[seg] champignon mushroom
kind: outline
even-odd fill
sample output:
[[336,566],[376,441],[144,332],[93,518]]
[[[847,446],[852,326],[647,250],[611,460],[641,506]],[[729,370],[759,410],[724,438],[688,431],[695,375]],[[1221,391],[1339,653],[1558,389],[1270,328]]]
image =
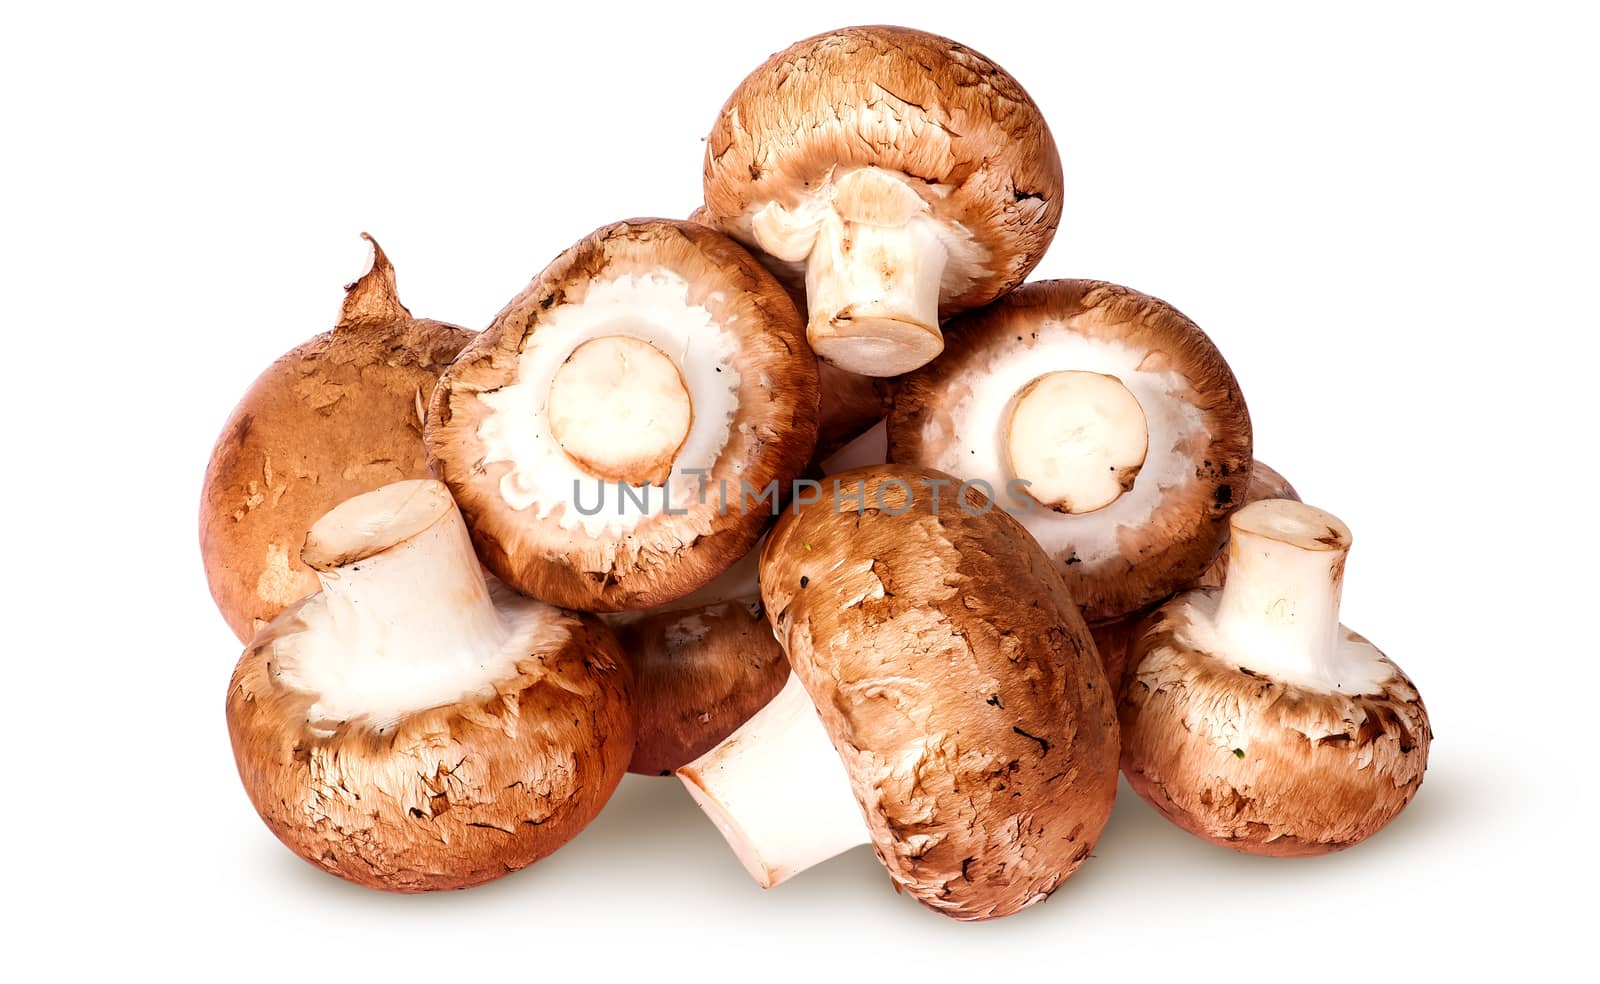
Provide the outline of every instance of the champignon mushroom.
[[227,700],[227,721],[240,777],[252,803],[277,838],[312,864],[364,886],[406,892],[467,887],[526,866],[564,844],[595,816],[620,780],[635,743],[628,670],[609,631],[592,617],[562,611],[485,582],[459,514],[443,484],[411,479],[345,501],[315,522],[301,558],[317,572],[323,590],[279,615],[250,643],[234,673]]
[[[1143,611],[1090,626],[1108,678],[1115,690],[1120,692],[1129,649],[1149,611]],[[1257,459],[1252,466],[1241,506],[1261,500],[1278,498],[1299,500],[1299,496],[1283,476]],[[1225,548],[1198,579],[1190,587],[1221,587],[1225,580],[1228,554]]]
[[759,544],[744,558],[696,592],[661,607],[605,616],[632,668],[639,734],[629,772],[664,777],[710,749],[776,696],[789,674],[788,662],[764,618],[757,572]]
[[287,606],[317,590],[317,576],[299,560],[300,541],[312,521],[342,500],[389,482],[428,475],[421,437],[423,410],[440,373],[474,335],[468,330],[436,321],[415,319],[398,300],[394,268],[375,240],[363,234],[374,250],[371,271],[349,286],[336,327],[285,353],[254,381],[226,422],[212,452],[204,480],[199,517],[200,544],[211,595],[236,636],[245,642]]
[[1085,860],[1109,816],[1116,786],[1117,728],[1112,700],[1084,623],[1054,565],[1022,528],[980,494],[947,475],[926,469],[878,466],[846,472],[831,480],[825,497],[784,515],[763,549],[760,578],[767,615],[794,668],[794,677],[777,698],[720,745],[677,772],[758,882],[769,887],[849,847],[870,842],[896,885],[936,911],[963,920],[1006,915],[1045,898]]
[[1408,804],[1423,779],[1431,738],[1427,712],[1411,680],[1369,641],[1339,624],[1339,603],[1351,534],[1343,522],[1325,511],[1290,500],[1263,500],[1237,511],[1231,519],[1230,568],[1225,586],[1185,592],[1156,611],[1137,640],[1121,706],[1124,770],[1134,790],[1180,827],[1215,843],[1258,855],[1310,855],[1350,847],[1381,829]]
[[705,206],[717,225],[767,257],[792,285],[804,284],[809,309],[808,336],[818,355],[846,370],[870,376],[894,376],[922,366],[942,351],[941,318],[986,303],[1020,284],[1051,242],[1061,211],[1062,170],[1055,144],[1036,105],[1017,82],[985,56],[945,38],[903,27],[851,27],[808,38],[771,57],[745,79],[724,106],[707,140],[704,174]]
[[734,241],[698,223],[638,218],[603,227],[562,254],[504,309],[443,375],[429,410],[425,438],[430,460],[459,502],[485,565],[519,591],[567,607],[597,611],[629,610],[663,604],[697,589],[749,551],[773,512],[741,507],[745,488],[756,498],[770,486],[784,487],[799,473],[814,450],[818,400],[816,366],[793,305],[770,274]]
[[890,460],[943,470],[980,484],[1018,518],[1054,560],[1091,625],[1138,612],[1192,583],[1215,557],[1226,534],[1226,517],[1239,503],[1251,462],[1252,432],[1246,405],[1229,367],[1204,333],[1182,314],[1158,299],[1100,281],[1063,280],[1032,283],[951,323],[949,348],[941,359],[898,383],[888,424]]

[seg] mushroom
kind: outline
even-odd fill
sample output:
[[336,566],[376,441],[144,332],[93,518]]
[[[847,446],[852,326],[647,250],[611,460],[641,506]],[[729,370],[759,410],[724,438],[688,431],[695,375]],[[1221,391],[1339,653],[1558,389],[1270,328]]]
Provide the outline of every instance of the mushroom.
[[1062,172],[1057,150],[1039,109],[1016,81],[988,58],[948,39],[902,27],[849,27],[804,40],[774,55],[745,79],[724,106],[707,140],[704,174],[705,207],[717,225],[756,250],[795,288],[803,284],[809,307],[808,338],[819,356],[848,371],[872,376],[893,376],[912,370],[937,357],[944,345],[939,319],[986,303],[1016,287],[1039,261],[1054,234],[1061,210]]
[[1155,611],[1134,646],[1132,666],[1122,699],[1123,769],[1134,789],[1173,822],[1204,839],[1245,852],[1272,855],[1311,855],[1350,847],[1381,829],[1408,804],[1423,779],[1431,738],[1427,712],[1411,680],[1368,640],[1339,624],[1339,604],[1351,532],[1336,516],[1294,500],[1259,501],[1236,511],[1231,520],[1229,574],[1225,586],[1188,591]]
[[1138,612],[1194,582],[1217,555],[1250,471],[1252,434],[1248,410],[1230,369],[1208,337],[1185,316],[1158,299],[1100,281],[1062,280],[1032,283],[951,323],[949,350],[937,362],[898,382],[888,423],[890,460],[949,472],[975,483],[1015,515],[1053,559],[1091,626]]
[[468,330],[436,321],[415,319],[398,300],[394,268],[375,240],[363,234],[374,250],[371,271],[349,286],[336,327],[287,352],[254,381],[226,422],[212,452],[203,483],[199,519],[200,547],[212,596],[236,637],[245,642],[287,606],[318,589],[316,575],[299,560],[300,541],[312,521],[342,500],[388,482],[428,476],[421,438],[423,410],[440,373],[474,335]]
[[764,618],[757,572],[760,544],[728,570],[692,594],[657,608],[602,616],[614,631],[633,672],[638,738],[629,772],[663,777],[709,750],[778,694],[789,674],[788,662]]
[[[1114,689],[1120,691],[1129,650],[1148,611],[1144,611],[1116,619],[1091,625],[1091,631],[1101,656],[1107,677]],[[1277,498],[1299,500],[1299,496],[1284,477],[1261,461],[1255,460],[1252,466],[1241,506],[1258,501]],[[1225,548],[1198,579],[1188,587],[1221,587],[1225,580],[1228,554]]]
[[1007,915],[1046,897],[1087,858],[1109,815],[1116,787],[1117,729],[1113,704],[1086,628],[1054,565],[1022,528],[975,491],[942,472],[875,465],[840,474],[822,498],[783,515],[762,552],[760,578],[766,613],[793,666],[794,676],[777,697],[726,740],[678,773],[753,877],[767,888],[855,845],[871,842],[895,884],[924,904],[958,920]]
[[752,499],[792,481],[812,455],[817,425],[817,370],[793,305],[769,273],[732,240],[702,225],[662,219],[635,219],[603,227],[565,252],[515,298],[443,374],[429,410],[425,436],[429,460],[457,498],[485,565],[519,591],[563,606],[596,612],[648,608],[682,597],[709,581],[751,548],[776,509],[744,508],[746,490]]
[[610,633],[596,620],[524,598],[484,580],[460,515],[443,484],[410,479],[347,500],[314,522],[301,556],[315,571],[323,589],[278,616],[256,636],[239,661],[227,697],[227,720],[239,774],[252,804],[278,839],[312,864],[363,886],[405,892],[467,887],[521,868],[561,847],[594,817],[619,782],[635,743],[628,670]]

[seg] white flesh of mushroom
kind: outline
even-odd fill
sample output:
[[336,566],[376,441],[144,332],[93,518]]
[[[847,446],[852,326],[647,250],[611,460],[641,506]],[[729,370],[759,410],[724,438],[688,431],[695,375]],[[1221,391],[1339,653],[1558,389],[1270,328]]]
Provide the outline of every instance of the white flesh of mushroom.
[[1026,492],[1045,507],[1078,515],[1104,508],[1131,488],[1148,451],[1148,426],[1140,403],[1116,377],[1098,373],[1068,370],[1049,373],[1034,380],[1016,397],[1006,428],[1006,450],[1012,474],[1029,482]]
[[[935,218],[928,203],[906,175],[880,167],[834,170],[797,203],[761,202],[735,224],[767,254],[794,269],[804,265],[809,316],[808,337],[818,355],[847,370],[871,376],[892,376],[911,371],[936,357],[944,346],[938,320],[941,299],[963,293],[982,273],[989,256],[962,226]],[[914,184],[935,199],[949,194],[950,188],[918,181]]]
[[[690,470],[711,468],[729,438],[738,406],[739,375],[732,362],[739,345],[735,333],[715,323],[709,309],[691,298],[694,287],[685,278],[665,270],[645,276],[624,275],[589,284],[582,296],[546,311],[519,355],[514,382],[478,396],[489,409],[477,431],[485,451],[484,464],[511,463],[499,482],[502,498],[514,510],[534,509],[539,520],[555,514],[563,530],[582,529],[589,538],[623,535],[668,505],[677,510],[697,503],[702,488]],[[664,485],[629,483],[631,497],[610,480],[579,463],[561,445],[551,427],[552,386],[574,352],[588,341],[616,337],[644,342],[674,365],[692,411],[687,433],[671,463],[672,481]],[[624,384],[609,405],[555,408],[565,414],[586,413],[598,418],[621,416],[621,402],[638,397],[658,409],[683,408],[671,395],[671,376],[652,370],[654,396]],[[640,438],[596,424],[591,431],[611,433],[631,457],[646,444],[653,449],[667,440],[653,423]],[[589,515],[580,514],[575,497]]]
[[546,402],[552,434],[567,455],[598,478],[635,484],[663,485],[670,477],[671,465],[690,430],[693,415],[690,397],[677,366],[654,346],[633,337],[615,335],[588,340],[578,347],[556,373]]
[[870,843],[870,836],[845,769],[808,694],[794,674],[773,700],[709,752],[676,771],[694,799],[718,828],[750,875],[765,888],[774,887],[797,873],[859,845]]
[[444,485],[426,479],[395,483],[345,501],[318,520],[311,529],[301,558],[316,571],[322,587],[297,613],[304,628],[278,637],[274,657],[283,682],[295,689],[318,695],[312,710],[313,726],[327,729],[363,716],[372,727],[384,727],[406,714],[455,702],[471,695],[492,696],[495,682],[516,676],[516,664],[537,647],[544,635],[566,632],[559,609],[500,590],[491,596],[460,514]]
[[1291,500],[1260,500],[1232,514],[1227,581],[1219,594],[1191,594],[1188,624],[1179,628],[1179,638],[1194,648],[1280,682],[1316,690],[1354,695],[1380,692],[1395,670],[1376,648],[1340,626],[1339,613],[1345,563],[1352,540],[1349,529],[1338,518],[1322,510]]
[[[929,414],[922,428],[925,444],[946,449],[926,465],[968,479],[990,483],[996,502],[1010,510],[1050,555],[1059,557],[1072,552],[1088,571],[1103,562],[1122,564],[1122,527],[1143,527],[1173,488],[1196,480],[1192,449],[1210,443],[1201,411],[1186,400],[1192,389],[1180,373],[1165,369],[1145,351],[1123,344],[1089,339],[1046,324],[1031,345],[1002,345],[957,385],[961,394],[948,414]],[[1007,430],[1015,398],[1040,376],[1063,369],[1114,376],[1139,404],[1146,426],[1148,450],[1133,487],[1104,507],[1082,516],[1046,509],[1018,487],[1008,492],[1008,483],[1015,478],[1007,458]],[[960,429],[950,433],[950,422]]]

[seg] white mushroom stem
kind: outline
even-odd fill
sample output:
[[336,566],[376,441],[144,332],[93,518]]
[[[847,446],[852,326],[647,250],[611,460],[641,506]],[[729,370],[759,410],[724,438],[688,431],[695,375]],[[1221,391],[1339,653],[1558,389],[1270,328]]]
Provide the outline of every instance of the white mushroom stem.
[[893,376],[914,370],[936,357],[944,347],[938,321],[939,289],[946,258],[945,248],[929,224],[915,221],[899,227],[883,227],[831,218],[823,223],[807,265],[808,338],[818,355],[847,370],[870,376]]
[[827,205],[792,212],[772,202],[753,218],[753,231],[762,249],[781,260],[806,263],[808,338],[816,354],[843,369],[869,376],[893,376],[914,370],[936,357],[944,347],[938,320],[942,283],[949,255],[928,205],[902,175],[871,166],[836,175],[826,190]]
[[1276,499],[1253,503],[1232,514],[1228,572],[1215,615],[1215,629],[1227,647],[1228,658],[1253,671],[1281,680],[1325,682],[1336,686],[1342,677],[1339,614],[1345,563],[1352,540],[1348,527],[1338,518],[1322,510],[1292,500]]
[[693,417],[691,397],[678,366],[651,343],[629,336],[613,335],[591,339],[578,346],[555,372],[548,394],[547,407],[552,435],[571,460],[596,478],[634,485],[662,485],[668,480],[674,461],[690,433]]
[[1017,394],[1006,422],[1003,443],[1013,477],[1026,481],[1028,493],[1041,504],[1058,512],[1080,514],[1102,509],[1130,490],[1147,457],[1150,427],[1140,403],[1118,377],[1090,371],[1055,371],[1035,378]]
[[[509,634],[492,601],[464,523],[447,489],[437,481],[415,480],[395,483],[345,501],[316,521],[307,537],[301,559],[318,573],[328,634],[318,636],[315,666],[323,713],[339,718],[359,713],[345,704],[365,709],[405,706],[413,691],[431,686],[434,678],[472,679]],[[388,692],[403,687],[407,694]]]
[[764,888],[774,887],[797,873],[871,840],[842,762],[802,684],[794,674],[773,700],[712,750],[676,771],[693,797],[718,828],[750,875]]

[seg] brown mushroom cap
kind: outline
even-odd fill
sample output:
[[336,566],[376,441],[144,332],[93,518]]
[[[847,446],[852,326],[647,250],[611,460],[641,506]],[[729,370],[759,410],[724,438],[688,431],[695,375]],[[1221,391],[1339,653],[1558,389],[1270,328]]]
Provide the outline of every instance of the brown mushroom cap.
[[[338,680],[313,665],[366,637],[341,620],[325,593],[315,594],[280,614],[251,642],[236,667],[227,698],[227,722],[241,780],[257,812],[282,842],[315,866],[367,887],[403,892],[469,887],[523,867],[561,847],[595,816],[620,781],[635,741],[628,668],[611,634],[598,620],[533,601],[492,583],[486,596],[507,635],[484,661],[499,669],[452,698],[416,710],[350,715],[329,719],[326,690],[306,688],[309,679]],[[403,530],[389,543],[376,534],[369,550],[326,559],[336,577],[348,577],[374,557],[397,554],[417,542],[416,530]],[[415,611],[414,632],[425,631],[435,605],[454,605],[474,592],[464,590],[394,600],[397,609]],[[484,586],[461,527],[462,565]],[[387,703],[384,695],[372,692],[373,707]],[[461,522],[451,506],[446,521]]]
[[[1030,283],[985,308],[961,316],[947,325],[948,346],[941,359],[898,382],[889,419],[890,460],[943,470],[985,484],[1047,550],[1090,623],[1109,621],[1141,610],[1193,582],[1215,557],[1225,537],[1227,516],[1238,504],[1252,457],[1249,413],[1232,373],[1211,340],[1185,316],[1158,299],[1100,281],[1062,280]],[[1043,505],[1022,489],[1005,447],[1012,411],[1031,383],[1055,373],[1113,376],[1136,400],[1149,431],[1148,450],[1134,477],[1108,506],[1074,513]]]
[[[1122,697],[1123,766],[1132,788],[1173,822],[1200,837],[1248,853],[1284,856],[1314,855],[1353,846],[1387,824],[1408,804],[1423,780],[1431,737],[1426,711],[1411,680],[1396,666],[1378,694],[1345,694],[1280,683],[1197,648],[1187,637],[1191,607],[1214,603],[1215,588],[1181,596],[1157,612],[1132,652],[1135,668]],[[1372,645],[1355,632],[1346,631],[1345,639],[1358,646]]]
[[318,516],[345,499],[393,481],[427,476],[421,436],[424,409],[440,373],[474,336],[469,330],[436,321],[414,319],[397,298],[394,269],[376,241],[365,235],[373,248],[372,269],[349,287],[337,326],[284,354],[254,381],[222,428],[205,474],[199,517],[201,551],[212,596],[236,636],[244,642],[290,604],[318,590],[317,578],[298,558],[304,532]]
[[946,315],[984,304],[1019,285],[1038,262],[1053,237],[1061,213],[1062,170],[1054,142],[1039,109],[1018,82],[986,56],[947,38],[899,26],[860,26],[815,35],[771,56],[744,80],[724,105],[708,138],[704,174],[706,210],[717,224],[751,246],[750,214],[769,200],[793,206],[833,170],[872,167],[899,172],[928,187],[919,190],[936,215],[966,227],[985,252],[983,275],[942,299]]
[[765,619],[756,574],[757,548],[732,568],[692,594],[660,608],[605,616],[633,670],[638,739],[629,772],[663,777],[705,753],[767,704],[779,692],[789,674],[788,662]]
[[1179,595],[1153,613],[1133,646],[1131,664],[1120,702],[1123,770],[1136,791],[1176,824],[1200,837],[1244,852],[1279,856],[1319,854],[1352,846],[1382,828],[1409,803],[1422,781],[1432,737],[1427,712],[1410,678],[1366,639],[1338,623],[1338,602],[1350,537],[1342,523],[1319,510],[1286,500],[1264,500],[1239,511],[1233,519],[1230,578],[1225,588],[1202,588]]
[[[742,481],[755,490],[788,483],[812,456],[817,422],[817,371],[793,305],[772,276],[732,240],[700,224],[660,219],[636,219],[605,226],[566,251],[510,303],[444,374],[429,409],[425,436],[430,462],[458,499],[485,565],[520,591],[566,607],[597,611],[635,610],[669,602],[706,583],[751,548],[771,514],[735,508]],[[641,338],[677,369],[694,413],[685,442],[668,463],[671,478],[663,485],[654,471],[621,487],[578,462],[549,432],[545,409],[550,375],[570,366],[573,350],[595,338]],[[629,369],[607,383],[616,391],[594,414],[615,416],[627,409]],[[721,508],[722,487],[731,507]]]
[[[1084,623],[1055,567],[1023,529],[974,490],[957,495],[955,480],[937,471],[903,466],[873,466],[836,475],[843,495],[865,494],[865,509],[848,497],[837,512],[831,496],[782,517],[762,553],[761,584],[769,617],[845,765],[878,854],[897,886],[940,913],[962,920],[1003,916],[1047,897],[1087,857],[1109,816],[1116,787],[1117,728],[1113,703]],[[946,482],[936,510],[929,482]]]
[[[904,185],[894,204],[874,191],[868,204],[843,208],[848,221],[880,222],[862,210],[923,211],[937,223],[939,240],[947,257],[934,299],[941,318],[989,302],[1022,282],[1052,240],[1061,212],[1062,171],[1055,144],[1037,106],[1019,84],[990,59],[949,39],[901,27],[867,26],[837,30],[806,39],[772,56],[743,81],[725,104],[707,140],[704,179],[706,209],[717,225],[755,249],[771,236],[757,231],[770,206],[801,218],[853,172],[869,169]],[[805,249],[789,257],[768,241],[769,262],[793,288],[805,283]]]

